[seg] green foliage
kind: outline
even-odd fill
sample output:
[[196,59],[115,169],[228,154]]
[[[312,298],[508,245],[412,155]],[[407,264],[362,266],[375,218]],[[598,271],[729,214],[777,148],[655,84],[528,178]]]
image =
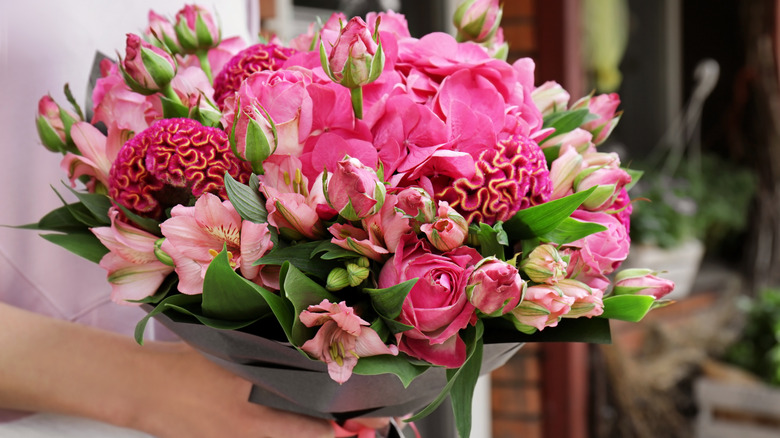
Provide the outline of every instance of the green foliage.
[[747,224],[749,207],[756,189],[757,182],[755,175],[747,169],[738,167],[723,159],[713,155],[703,155],[699,169],[687,163],[671,176],[663,175],[651,168],[646,169],[643,179],[632,192],[632,198],[646,198],[634,203],[631,226],[631,236],[634,241],[657,245],[665,248],[674,247],[690,237],[695,237],[706,242],[709,248],[720,245],[724,240],[743,231]]
[[743,306],[746,312],[746,321],[740,337],[737,342],[730,346],[725,355],[727,361],[751,372],[770,384],[780,386],[780,289],[765,289],[754,299],[744,299]]

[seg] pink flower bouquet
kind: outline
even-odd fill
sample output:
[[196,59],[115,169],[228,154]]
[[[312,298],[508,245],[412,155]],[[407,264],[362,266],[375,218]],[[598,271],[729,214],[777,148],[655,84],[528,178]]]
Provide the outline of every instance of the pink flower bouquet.
[[[569,105],[569,93],[553,82],[535,86],[534,63],[528,58],[507,64],[497,1],[471,1],[457,11],[458,39],[440,32],[413,39],[401,14],[389,12],[348,19],[338,14],[286,45],[278,41],[248,45],[238,38],[223,38],[211,13],[198,6],[185,6],[171,21],[152,12],[145,35],[128,34],[124,56],[102,60],[86,116],[72,98],[73,111],[64,110],[48,97],[41,98],[37,124],[43,145],[64,155],[62,164],[77,198],[27,228],[57,231],[43,237],[99,264],[108,272],[112,300],[125,305],[146,305],[150,315],[138,324],[139,343],[149,317],[155,316],[216,361],[257,383],[257,402],[340,420],[361,415],[424,415],[451,393],[460,435],[468,436],[471,394],[477,376],[499,365],[523,342],[556,340],[603,342],[609,339],[608,319],[639,320],[674,287],[648,270],[611,278],[629,252],[630,187],[638,175],[622,167],[618,155],[597,150],[619,120],[617,95],[588,96]],[[318,396],[295,392],[316,386]]]

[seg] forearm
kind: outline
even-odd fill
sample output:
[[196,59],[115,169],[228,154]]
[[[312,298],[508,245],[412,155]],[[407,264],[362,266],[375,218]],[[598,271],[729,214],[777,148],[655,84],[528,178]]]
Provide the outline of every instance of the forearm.
[[141,347],[127,337],[77,324],[45,317],[0,303],[0,402],[0,406],[21,410],[53,412],[86,417],[121,425],[131,422],[144,386],[137,378],[145,375],[154,376],[157,361],[148,360],[148,355],[159,354],[155,346]]

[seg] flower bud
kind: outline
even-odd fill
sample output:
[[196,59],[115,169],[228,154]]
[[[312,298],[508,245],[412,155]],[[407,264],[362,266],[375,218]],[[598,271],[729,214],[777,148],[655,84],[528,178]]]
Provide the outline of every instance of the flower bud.
[[329,205],[337,211],[344,218],[351,221],[360,220],[379,212],[384,202],[386,191],[384,184],[379,180],[374,170],[366,166],[357,159],[348,157],[339,162],[336,170],[325,185],[325,191]]
[[221,35],[219,27],[217,26],[213,17],[206,9],[196,5],[187,5],[177,13],[174,29],[181,48],[184,53],[194,53],[200,50],[207,50],[218,46],[221,40]]
[[660,299],[667,295],[674,289],[675,285],[671,280],[657,277],[658,272],[647,269],[636,268],[638,269],[627,269],[618,273],[615,279],[615,286],[612,293],[616,295],[633,294],[648,295],[652,296],[656,299]]
[[621,101],[617,93],[610,93],[594,96],[596,97],[587,96],[579,100],[573,104],[571,109],[577,109],[586,108],[597,118],[583,124],[581,128],[588,130],[593,134],[593,143],[597,145],[601,144],[610,134],[620,120],[621,114],[616,110]]
[[560,111],[566,110],[570,97],[569,93],[559,84],[554,81],[548,81],[535,89],[531,94],[532,99],[537,107],[544,116]]
[[362,267],[357,264],[353,263],[347,263],[346,266],[347,278],[350,286],[357,286],[367,279],[371,271],[366,267]]
[[565,145],[561,148],[559,157],[552,162],[549,175],[552,182],[553,188],[551,199],[559,199],[572,193],[573,189],[573,183],[578,174],[583,170],[583,160],[582,155],[569,145]]
[[521,261],[521,268],[531,280],[537,283],[556,284],[565,277],[568,264],[561,256],[556,247],[550,244],[542,244],[533,249],[525,260]]
[[250,163],[254,173],[259,174],[264,173],[262,163],[276,150],[278,143],[278,138],[275,124],[264,108],[258,104],[244,106],[240,106],[236,113],[229,133],[230,143],[234,153],[237,157]]
[[157,259],[164,264],[171,267],[175,266],[173,259],[168,253],[164,251],[161,247],[163,243],[167,239],[163,238],[157,239],[154,244],[154,254]]
[[425,234],[433,246],[443,252],[449,251],[463,245],[468,236],[468,223],[463,216],[454,209],[445,201],[439,201],[438,216],[434,222],[421,225],[420,230]]
[[62,109],[49,95],[43,97],[39,100],[38,109],[38,115],[36,119],[36,125],[40,140],[47,149],[53,152],[65,152],[68,145],[72,142],[70,138],[70,128],[78,120],[76,116]]
[[397,198],[396,208],[401,210],[405,216],[411,219],[415,229],[419,229],[420,225],[433,222],[436,216],[436,204],[427,191],[418,187],[409,187],[398,193]]
[[169,53],[144,41],[138,36],[134,34],[127,34],[126,47],[126,57],[121,61],[120,66],[126,83],[132,90],[145,95],[153,94],[160,91],[169,84],[176,74],[177,67],[176,63]]
[[549,326],[556,326],[561,317],[570,311],[575,299],[564,294],[557,286],[544,284],[527,287],[521,303],[509,313],[510,319],[518,330],[525,333],[531,333]]
[[517,306],[523,295],[526,286],[515,267],[494,257],[488,257],[479,262],[470,276],[466,290],[470,302],[483,313],[496,316],[510,312]]
[[149,25],[146,32],[148,39],[155,46],[165,49],[169,52],[175,54],[182,51],[177,39],[175,30],[173,24],[166,18],[150,10],[148,16]]
[[562,279],[555,285],[564,295],[574,299],[574,301],[571,305],[571,311],[561,316],[567,318],[591,317],[603,314],[603,300],[602,302],[603,291],[599,289],[595,289],[580,281],[572,279]]
[[329,56],[326,59],[324,45],[321,45],[321,60],[323,68],[333,81],[351,89],[355,89],[372,82],[378,78],[384,67],[384,54],[380,44],[375,41],[366,23],[359,17],[354,17],[342,28],[338,38],[332,48]]
[[473,41],[479,43],[483,43],[489,41],[496,33],[500,24],[502,13],[502,9],[499,5],[499,0],[469,0],[464,2],[456,9],[453,19],[453,23],[457,30],[457,37],[459,41]]
[[337,291],[343,289],[349,285],[348,274],[347,269],[338,267],[340,268],[333,268],[328,275],[326,282],[326,289],[330,291]]

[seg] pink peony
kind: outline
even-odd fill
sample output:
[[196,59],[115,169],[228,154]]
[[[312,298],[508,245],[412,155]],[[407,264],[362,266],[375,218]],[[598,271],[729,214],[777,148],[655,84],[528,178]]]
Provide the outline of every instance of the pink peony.
[[411,234],[403,235],[394,256],[386,262],[380,273],[377,287],[384,288],[415,278],[418,280],[404,301],[399,321],[413,327],[400,335],[399,349],[414,357],[422,359],[434,364],[452,368],[462,366],[466,357],[465,344],[457,333],[475,320],[476,316],[474,306],[469,302],[466,292],[469,277],[475,266],[482,258],[473,248],[463,246],[441,255],[433,253],[427,245]]

